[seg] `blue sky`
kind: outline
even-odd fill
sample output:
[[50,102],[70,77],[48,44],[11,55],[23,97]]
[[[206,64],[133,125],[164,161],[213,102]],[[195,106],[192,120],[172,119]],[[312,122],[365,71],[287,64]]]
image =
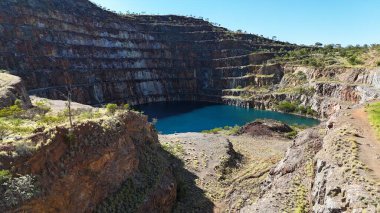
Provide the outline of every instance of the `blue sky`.
[[280,40],[301,44],[313,44],[318,41],[325,44],[330,43],[338,43],[343,45],[354,44],[365,44],[380,43],[380,0],[90,0],[96,3],[116,11],[145,12],[149,14],[159,14],[164,15],[169,14],[202,16],[227,28],[234,30],[241,29],[248,32],[270,37],[275,36]]

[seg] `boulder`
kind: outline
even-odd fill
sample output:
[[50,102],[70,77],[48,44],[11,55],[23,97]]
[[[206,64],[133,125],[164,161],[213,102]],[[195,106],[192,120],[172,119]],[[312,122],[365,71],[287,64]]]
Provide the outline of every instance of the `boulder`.
[[0,73],[0,109],[3,108],[8,107],[14,104],[16,100],[21,100],[23,105],[23,107],[27,108],[31,106],[31,102],[30,100],[26,89],[21,78],[16,76],[4,73]]

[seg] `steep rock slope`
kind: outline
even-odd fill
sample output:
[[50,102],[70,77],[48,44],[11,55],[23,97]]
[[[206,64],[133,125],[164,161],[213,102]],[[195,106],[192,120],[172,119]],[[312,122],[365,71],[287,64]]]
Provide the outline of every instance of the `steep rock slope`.
[[[25,0],[15,1],[8,0],[0,2],[0,67],[11,71],[25,80],[30,93],[49,98],[62,98],[58,91],[65,91],[66,84],[71,84],[74,91],[74,99],[80,103],[99,104],[107,102],[128,102],[132,104],[156,101],[173,100],[194,100],[221,101],[222,90],[246,85],[253,79],[259,85],[272,84],[279,81],[282,75],[278,66],[265,66],[265,61],[273,57],[275,52],[281,49],[293,49],[295,46],[252,35],[233,33],[223,28],[213,26],[208,22],[198,19],[173,16],[120,16],[101,9],[86,0],[49,1],[45,0]],[[269,77],[261,74],[274,75]]]
[[136,104],[159,101],[188,100],[200,100],[226,103],[232,105],[265,109],[274,109],[279,102],[301,100],[302,105],[311,107],[318,113],[314,116],[328,117],[345,104],[362,102],[378,97],[379,69],[333,67],[319,68],[296,66],[277,62],[275,57],[300,47],[286,43],[271,40],[253,35],[232,32],[199,19],[176,16],[159,16],[119,15],[104,10],[86,0],[75,1],[71,0],[57,1],[38,0],[30,1],[25,0],[15,1],[8,0],[0,2],[0,68],[9,70],[26,81],[27,89],[31,94],[61,100],[69,84],[73,90],[75,101],[93,105],[111,102],[125,102]]
[[262,185],[261,197],[253,205],[249,205],[243,208],[241,212],[288,212],[292,211],[301,212],[368,212],[374,213],[380,211],[380,189],[379,180],[366,160],[370,160],[378,166],[379,159],[376,155],[368,156],[363,159],[362,155],[370,155],[364,151],[370,149],[370,143],[378,143],[364,134],[368,129],[364,131],[365,126],[360,124],[353,115],[358,108],[338,111],[329,121],[329,128],[325,129],[321,126],[307,130],[300,134],[288,150],[286,156],[276,167],[272,169],[266,183]]
[[360,68],[328,67],[322,68],[298,66],[284,64],[279,66],[283,77],[279,79],[278,83],[271,86],[251,87],[228,90],[224,90],[225,96],[223,96],[224,101],[232,105],[265,109],[274,109],[279,102],[284,101],[299,102],[300,105],[309,106],[317,113],[319,117],[327,118],[342,109],[354,104],[364,103],[379,98],[380,94],[379,86],[380,72],[379,68]]
[[[17,134],[28,114],[37,113],[38,108],[34,107],[24,111],[18,111],[19,115],[14,115],[0,118],[6,121],[18,120],[18,129],[14,129],[10,126],[1,126],[0,130],[13,130],[12,134],[4,139],[0,138],[0,183],[0,210],[14,212],[113,212],[122,209],[127,212],[169,212],[175,203],[177,191],[177,184],[168,162],[163,156],[164,152],[159,145],[157,135],[152,125],[147,122],[147,118],[135,112],[118,111],[115,115],[100,115],[101,111],[93,112],[99,114],[97,118],[76,120],[71,129],[67,122],[58,125],[38,126],[29,125],[34,130]],[[39,115],[39,122],[47,118],[56,119],[54,115]],[[88,109],[85,113],[91,113]]]

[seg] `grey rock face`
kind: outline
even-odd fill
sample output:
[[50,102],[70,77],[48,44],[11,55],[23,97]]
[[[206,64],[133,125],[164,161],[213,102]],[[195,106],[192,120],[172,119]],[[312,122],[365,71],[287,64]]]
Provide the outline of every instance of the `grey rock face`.
[[21,100],[23,104],[24,107],[29,107],[31,106],[31,102],[22,81],[19,77],[3,73],[0,73],[0,109],[6,107],[8,107],[14,104],[16,100]]
[[[68,83],[72,84],[74,101],[87,104],[100,104],[110,102],[127,102],[131,104],[139,104],[147,102],[179,100],[204,100],[221,102],[222,91],[254,82],[259,85],[265,85],[280,79],[281,75],[275,75],[267,79],[260,77],[245,77],[246,73],[250,72],[251,64],[261,68],[261,73],[278,73],[278,67],[261,65],[266,61],[274,57],[273,53],[250,53],[265,49],[276,51],[280,49],[294,49],[294,45],[275,41],[252,35],[233,33],[223,28],[214,26],[200,19],[172,16],[120,16],[97,7],[89,1],[85,0],[76,1],[42,0],[29,1],[25,0],[15,1],[8,0],[0,2],[0,36],[2,40],[0,59],[0,68],[6,68],[26,81],[27,89],[31,94],[52,99],[62,99],[60,92],[64,91]],[[240,67],[246,67],[237,73]]]

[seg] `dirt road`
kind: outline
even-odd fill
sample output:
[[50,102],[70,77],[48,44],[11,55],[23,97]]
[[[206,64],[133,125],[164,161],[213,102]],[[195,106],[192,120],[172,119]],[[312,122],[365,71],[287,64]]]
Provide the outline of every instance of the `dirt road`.
[[353,121],[352,119],[352,124],[361,132],[357,140],[360,145],[359,150],[359,157],[361,161],[367,165],[370,170],[370,174],[375,180],[380,181],[380,143],[376,136],[375,132],[371,126],[368,120],[368,116],[364,109],[365,108],[361,108],[353,111],[352,115]]

